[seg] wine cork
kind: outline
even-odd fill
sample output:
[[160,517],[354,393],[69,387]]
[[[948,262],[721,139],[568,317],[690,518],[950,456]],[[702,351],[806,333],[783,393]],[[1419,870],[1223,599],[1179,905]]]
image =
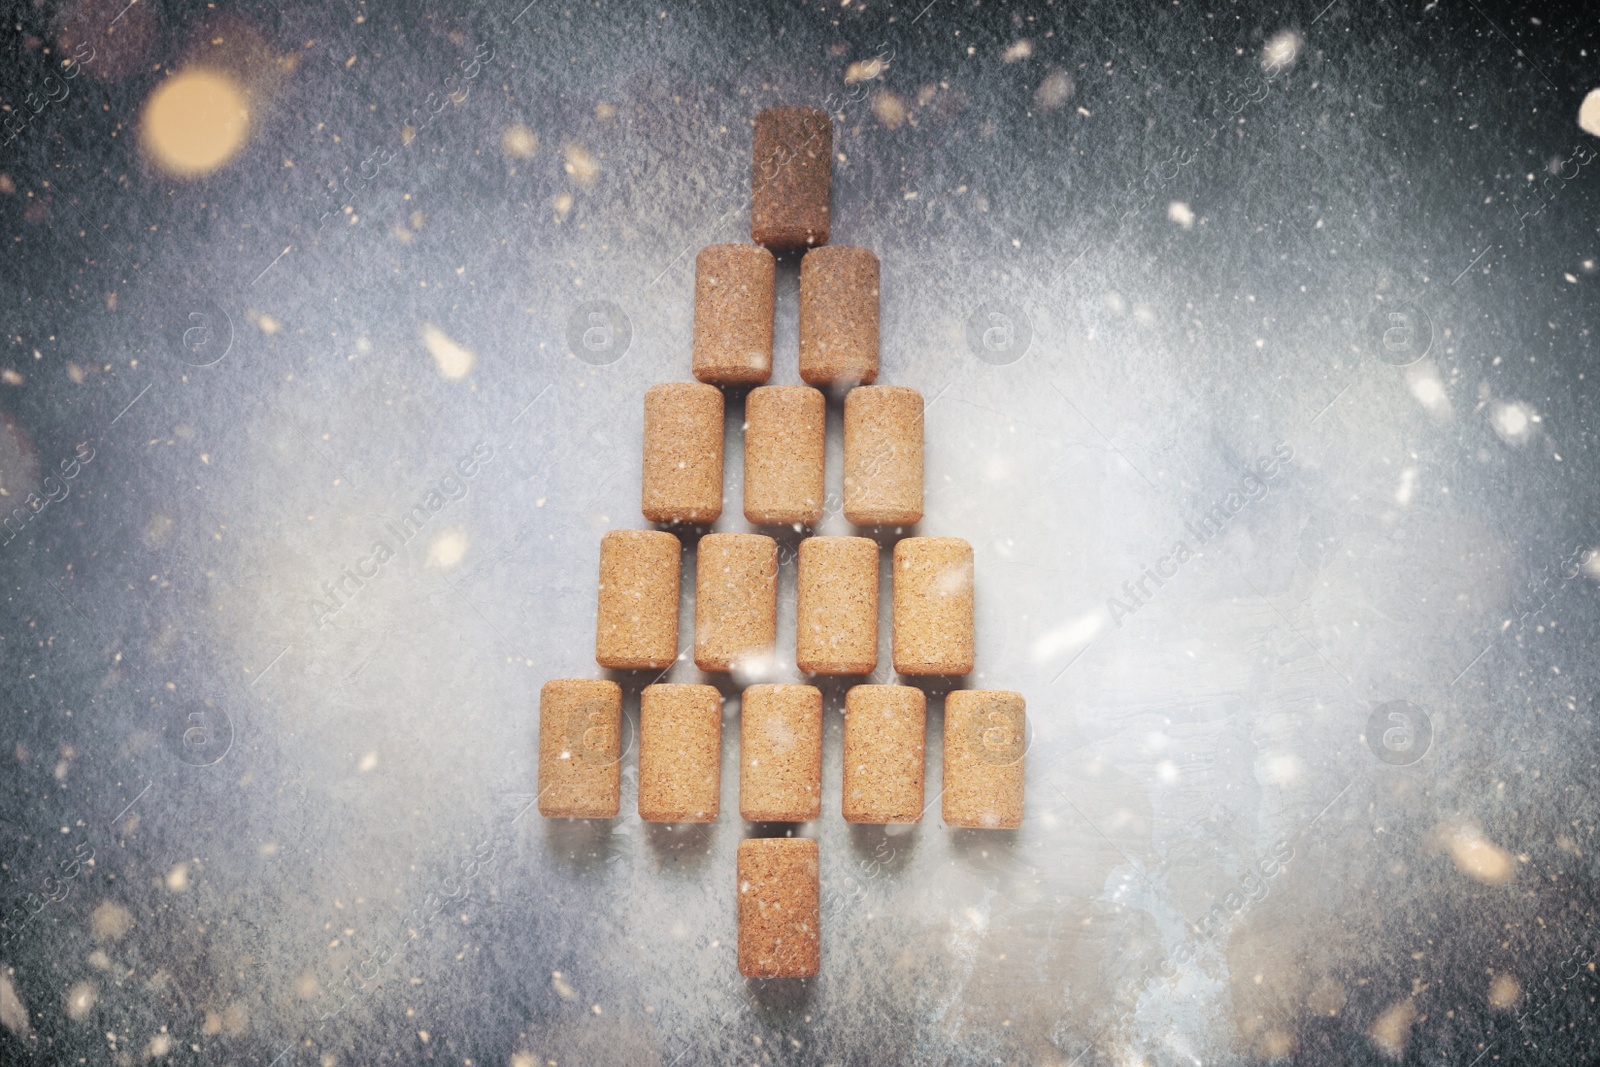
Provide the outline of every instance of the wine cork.
[[755,116],[753,135],[750,230],[752,240],[775,251],[794,251],[827,244],[830,231],[830,198],[832,151],[832,131],[830,115],[816,108],[791,106],[765,109]]
[[850,390],[844,402],[844,514],[853,525],[912,525],[923,517],[923,398],[917,390],[895,386],[869,386]]
[[653,822],[713,822],[719,816],[722,716],[722,697],[714,686],[689,684],[654,684],[642,690],[640,707],[638,812],[641,820]]
[[815,524],[823,515],[825,446],[825,400],[821,392],[807,386],[770,386],[753,389],[746,399],[744,439],[744,515],[749,522],[760,524]]
[[615,818],[620,805],[621,688],[616,683],[604,680],[571,679],[546,681],[540,692],[538,787],[538,810],[542,816],[560,818]]
[[1023,814],[1026,731],[1025,700],[1020,693],[1005,691],[955,690],[945,700],[942,812],[946,825],[971,828],[1014,829],[1021,825]]
[[775,259],[764,247],[754,244],[718,244],[705,247],[697,254],[693,322],[693,376],[701,382],[722,385],[764,384],[771,374],[773,348]]
[[801,540],[798,552],[797,638],[796,665],[807,674],[839,675],[871,673],[877,666],[879,549],[875,541],[858,537],[814,537]]
[[737,950],[739,973],[748,978],[811,977],[818,973],[820,962],[820,871],[818,842],[804,838],[751,838],[740,841],[736,853],[737,881]]
[[678,609],[681,545],[674,535],[660,531],[616,530],[607,532],[601,540],[598,609],[596,633],[596,659],[601,667],[626,670],[663,669],[672,665],[678,654]]
[[809,384],[853,386],[873,383],[879,370],[879,260],[868,248],[835,245],[807,251],[801,263],[798,333],[800,377]]
[[844,768],[842,814],[847,821],[855,823],[913,823],[921,821],[924,803],[925,696],[918,688],[890,685],[859,685],[847,693],[843,749]]
[[753,669],[774,656],[776,633],[776,579],[778,571],[777,543],[769,536],[750,534],[710,534],[700,538],[697,555],[694,651],[695,664],[702,670],[725,672],[740,669]]
[[894,550],[892,642],[894,667],[901,675],[963,675],[971,672],[974,661],[974,572],[972,547],[963,539],[911,537],[897,541]]
[[822,702],[820,690],[806,685],[762,684],[744,690],[740,718],[740,812],[747,821],[808,822],[820,817]]
[[652,522],[711,523],[721,515],[722,504],[723,430],[724,395],[714,386],[701,383],[664,383],[650,387],[645,396],[642,489],[642,512]]

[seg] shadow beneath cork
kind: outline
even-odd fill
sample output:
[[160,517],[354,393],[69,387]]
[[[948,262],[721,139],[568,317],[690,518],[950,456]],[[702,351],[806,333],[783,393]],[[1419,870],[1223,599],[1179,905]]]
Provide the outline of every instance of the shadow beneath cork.
[[775,821],[757,821],[745,820],[743,838],[778,838],[815,836],[798,832],[808,824],[802,823]]
[[556,864],[575,874],[586,874],[603,871],[622,865],[631,865],[635,848],[633,837],[621,832],[622,818],[611,819],[542,819],[543,843],[546,852]]
[[802,682],[817,689],[822,694],[824,711],[835,709],[843,714],[848,691],[858,685],[873,684],[868,675],[805,675]]
[[850,829],[852,851],[860,861],[861,869],[870,876],[897,876],[906,867],[918,844],[920,823],[910,824],[905,823],[888,825],[852,823]]
[[880,554],[884,558],[880,560],[880,571],[884,573],[892,573],[889,569],[895,544],[905,538],[922,536],[920,522],[906,525],[863,526],[851,525],[851,536],[866,538],[872,540],[879,546]]
[[701,869],[711,856],[716,836],[716,823],[668,823],[646,822],[644,835],[658,862],[688,869]]
[[745,985],[749,1006],[766,1024],[779,1026],[800,1022],[811,1002],[816,985],[816,978],[745,978]]
[[897,673],[892,676],[891,684],[917,688],[921,690],[930,703],[935,699],[942,701],[951,692],[968,688],[967,682],[969,676],[937,675],[902,675]]
[[948,832],[951,851],[958,863],[973,873],[992,876],[1013,874],[1017,871],[1020,830],[949,828]]
[[650,529],[671,534],[678,538],[684,549],[691,550],[696,549],[700,540],[708,534],[714,532],[714,522],[700,523],[691,523],[679,521],[650,523]]

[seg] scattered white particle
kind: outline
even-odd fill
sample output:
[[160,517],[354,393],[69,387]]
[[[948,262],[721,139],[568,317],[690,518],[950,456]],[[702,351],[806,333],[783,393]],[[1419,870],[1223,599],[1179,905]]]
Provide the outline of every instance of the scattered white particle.
[[1578,124],[1584,131],[1596,137],[1600,137],[1600,88],[1590,91],[1585,97],[1580,106],[1578,117]]
[[457,343],[432,323],[425,323],[422,329],[422,341],[432,357],[441,376],[450,381],[458,381],[471,372],[477,358],[471,350]]
[[178,863],[166,875],[165,882],[167,889],[171,892],[178,893],[186,891],[189,885],[189,877],[190,869],[188,863]]
[[20,1038],[28,1038],[30,1031],[28,1012],[18,996],[5,968],[0,970],[0,1024]]
[[374,750],[364,755],[358,764],[357,769],[358,773],[364,773],[369,772],[377,766],[378,760],[378,753]]
[[1048,75],[1037,88],[1034,95],[1034,103],[1037,108],[1046,112],[1052,111],[1063,105],[1073,94],[1075,87],[1074,81],[1066,71],[1055,70]]
[[1407,467],[1401,471],[1400,482],[1395,495],[1396,502],[1403,506],[1409,505],[1415,494],[1418,473],[1416,467]]
[[1011,63],[1024,60],[1032,56],[1033,46],[1029,39],[1023,38],[1012,44],[1004,51],[1002,58],[1005,63]]
[[1533,424],[1538,421],[1538,416],[1525,404],[1514,402],[1494,405],[1491,415],[1491,424],[1502,440],[1511,445],[1520,445],[1526,443],[1533,433]]
[[1192,229],[1195,219],[1194,213],[1187,203],[1179,201],[1172,201],[1168,206],[1167,215],[1168,219],[1185,230]]
[[1297,58],[1303,43],[1303,38],[1294,30],[1283,30],[1268,40],[1263,48],[1261,56],[1261,67],[1270,74],[1280,73],[1292,66]]

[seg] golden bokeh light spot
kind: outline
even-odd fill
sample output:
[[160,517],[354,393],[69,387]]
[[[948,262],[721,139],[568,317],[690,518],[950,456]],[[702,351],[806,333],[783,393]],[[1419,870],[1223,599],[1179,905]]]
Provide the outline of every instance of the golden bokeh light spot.
[[146,102],[140,128],[141,144],[152,163],[176,177],[193,178],[211,174],[239,152],[249,132],[250,116],[245,93],[231,77],[215,70],[193,69],[171,76],[154,90]]

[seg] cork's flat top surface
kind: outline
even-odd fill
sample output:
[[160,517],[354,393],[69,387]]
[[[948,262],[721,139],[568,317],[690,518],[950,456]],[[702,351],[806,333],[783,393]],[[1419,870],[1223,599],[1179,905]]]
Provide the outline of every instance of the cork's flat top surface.
[[807,822],[817,818],[821,810],[821,780],[823,731],[821,691],[809,685],[763,684],[745,689],[740,712],[740,813],[744,819],[761,822]]
[[1016,829],[1024,818],[1028,732],[1025,699],[1019,692],[965,690],[951,692],[945,700],[942,813],[946,824],[975,829]]
[[722,696],[715,686],[694,684],[657,684],[646,687],[641,694],[639,732],[638,809],[641,819],[662,822],[713,822],[720,814],[720,776],[722,753]]
[[804,977],[816,974],[819,969],[821,934],[819,849],[815,840],[800,838],[746,838],[738,844],[736,866],[738,967],[746,977]]

